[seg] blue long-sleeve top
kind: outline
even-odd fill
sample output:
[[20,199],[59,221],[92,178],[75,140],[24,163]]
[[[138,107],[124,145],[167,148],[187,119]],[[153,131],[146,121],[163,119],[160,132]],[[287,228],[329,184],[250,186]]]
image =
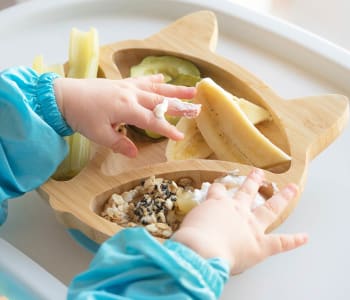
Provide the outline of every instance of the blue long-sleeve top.
[[[101,245],[88,269],[74,278],[69,288],[67,299],[140,299],[145,300],[218,299],[229,276],[229,268],[226,262],[218,258],[204,259],[187,247],[170,239],[161,244],[143,228],[130,228],[122,231],[109,239]],[[6,219],[6,200],[20,195],[37,187],[47,180],[67,154],[67,146],[62,136],[71,134],[72,130],[63,118],[57,106],[53,86],[53,82],[57,75],[50,73],[39,75],[30,68],[20,67],[7,69],[0,73],[0,223]]]
[[39,76],[32,70],[28,68],[11,68],[0,73],[0,225],[5,221],[7,213],[7,199],[18,196],[41,185],[55,170],[57,166],[67,154],[67,146],[61,135],[69,135],[72,131],[63,119],[56,105],[52,82],[57,77],[54,73],[49,73]]

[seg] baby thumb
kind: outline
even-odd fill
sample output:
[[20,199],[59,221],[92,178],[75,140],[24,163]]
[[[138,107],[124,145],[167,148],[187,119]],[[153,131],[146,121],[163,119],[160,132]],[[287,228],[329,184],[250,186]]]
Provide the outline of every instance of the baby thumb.
[[112,146],[112,150],[115,152],[117,152],[132,158],[135,157],[136,157],[137,153],[138,153],[136,145],[127,137],[117,132],[116,137],[114,144]]
[[124,155],[132,158],[136,156],[138,152],[136,145],[124,134],[122,132],[118,132],[115,128],[111,127],[109,129],[104,132],[104,144],[109,147],[115,152],[120,153]]

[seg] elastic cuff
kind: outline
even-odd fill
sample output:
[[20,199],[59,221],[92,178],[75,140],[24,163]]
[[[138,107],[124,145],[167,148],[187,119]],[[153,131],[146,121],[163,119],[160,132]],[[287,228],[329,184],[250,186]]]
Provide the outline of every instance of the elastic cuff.
[[59,135],[63,136],[67,136],[73,134],[74,132],[64,119],[57,105],[55,95],[53,84],[54,80],[60,77],[59,75],[49,72],[51,73],[45,73],[40,76],[38,80],[37,87],[37,99],[40,104],[42,117]]
[[229,278],[229,274],[230,270],[229,265],[226,261],[220,258],[205,259],[200,256],[192,250],[186,246],[170,239],[166,241],[163,245],[176,256],[183,260],[190,265],[201,274],[202,278],[206,283],[207,286],[210,287],[216,298],[219,298],[222,292],[225,285]]

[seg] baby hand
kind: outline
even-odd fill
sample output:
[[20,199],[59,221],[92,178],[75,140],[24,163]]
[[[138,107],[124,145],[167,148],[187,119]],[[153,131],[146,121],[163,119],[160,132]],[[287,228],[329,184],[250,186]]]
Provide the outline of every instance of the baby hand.
[[211,185],[206,199],[203,203],[191,210],[182,223],[180,229],[174,234],[173,239],[186,245],[205,258],[219,257],[225,259],[230,265],[231,274],[237,274],[258,263],[269,256],[294,249],[306,243],[308,238],[306,234],[266,234],[265,230],[272,224],[287,205],[298,193],[297,185],[289,184],[262,205],[252,210],[250,208],[264,179],[264,174],[262,170],[256,168],[248,176],[233,198],[228,196],[223,185],[216,183]]
[[97,79],[80,79],[62,78],[56,79],[54,85],[57,104],[63,116],[72,129],[79,132],[98,144],[103,145],[130,157],[136,157],[137,149],[135,145],[129,138],[114,129],[120,124],[125,123],[153,131],[172,139],[178,140],[183,138],[183,134],[163,118],[159,118],[153,112],[154,108],[166,98],[169,99],[167,113],[171,115],[183,116],[183,115],[195,117],[199,114],[199,106],[189,103],[182,106],[173,98],[190,99],[195,96],[195,88],[178,86],[163,83],[163,75],[155,75],[136,78],[130,78],[119,80]]

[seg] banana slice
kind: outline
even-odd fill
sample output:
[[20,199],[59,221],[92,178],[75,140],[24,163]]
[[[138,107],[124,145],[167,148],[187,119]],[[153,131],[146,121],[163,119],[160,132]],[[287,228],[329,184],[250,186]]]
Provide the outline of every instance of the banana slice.
[[249,120],[249,121],[255,125],[268,120],[272,120],[272,118],[269,112],[265,109],[253,103],[242,98],[239,98],[229,93],[228,92],[228,96],[232,98],[232,100],[237,102],[241,110],[242,110]]
[[[169,140],[166,149],[166,154],[167,160],[176,160],[196,158],[202,159],[209,157],[213,152],[206,142],[197,126],[197,124],[194,119],[181,118],[176,127],[182,132],[184,133],[184,139],[180,141]],[[254,125],[271,119],[271,116],[269,112],[263,108],[248,101],[242,98],[239,98],[225,91],[226,95],[238,104],[247,117]],[[237,157],[234,161],[238,161]]]
[[205,78],[198,83],[197,88],[197,93],[194,102],[202,104],[202,110],[200,114],[196,119],[197,126],[208,145],[214,152],[219,160],[234,161],[242,163],[249,164],[262,168],[268,168],[279,164],[291,160],[290,156],[275,145],[260,132],[249,119],[240,106],[238,101],[234,101],[226,91],[209,78]]
[[213,153],[213,152],[207,144],[199,130],[196,123],[195,119],[189,119],[184,117],[179,120],[176,126],[180,131],[184,133],[184,139],[180,141],[169,140],[165,152],[167,160],[180,160],[198,158],[206,158]]

